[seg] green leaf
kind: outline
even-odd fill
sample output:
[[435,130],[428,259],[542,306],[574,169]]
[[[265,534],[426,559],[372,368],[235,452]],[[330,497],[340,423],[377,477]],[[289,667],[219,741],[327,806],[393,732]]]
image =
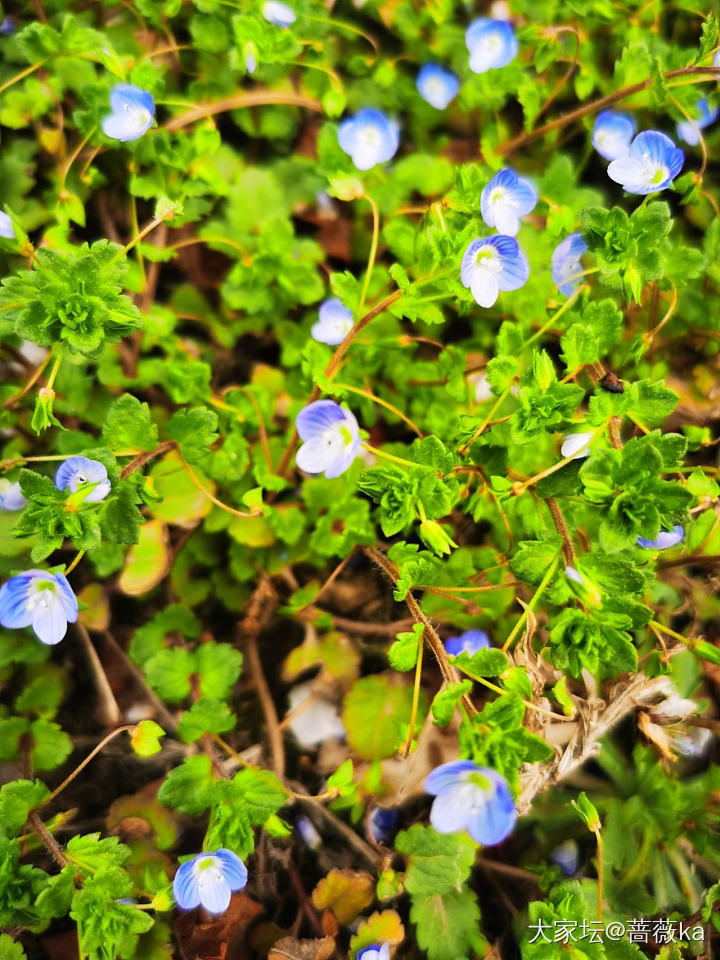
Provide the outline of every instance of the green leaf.
[[[393,684],[387,676],[377,675],[363,678],[357,681],[350,692],[345,698],[343,708],[343,723],[347,731],[348,742],[352,750],[360,757],[368,760],[393,756],[402,744],[410,721],[412,702],[412,687]],[[418,725],[422,722],[428,710],[422,698],[418,714]]]
[[487,944],[480,930],[480,912],[474,890],[465,889],[442,894],[438,893],[413,898],[409,917],[415,925],[418,945],[425,951],[429,960],[463,960],[484,954]]
[[388,658],[391,666],[398,671],[406,672],[414,668],[418,659],[419,645],[422,640],[424,628],[421,623],[414,623],[412,631],[397,633],[397,638],[388,650]]
[[454,711],[460,699],[472,689],[472,683],[469,679],[454,683],[450,683],[436,694],[432,702],[431,711],[436,724],[441,727],[446,726],[451,722]]
[[169,437],[179,443],[181,452],[186,461],[192,464],[200,462],[218,437],[217,429],[218,421],[217,415],[212,411],[203,407],[178,410],[170,419],[167,424],[167,430]]
[[12,837],[20,834],[25,823],[30,810],[38,806],[48,797],[50,792],[43,782],[38,780],[32,781],[21,779],[3,785],[0,789],[0,826]]
[[243,660],[242,654],[229,644],[211,642],[198,645],[194,654],[195,672],[199,675],[200,691],[203,696],[222,700],[228,697],[240,674]]
[[201,698],[194,703],[191,708],[182,715],[178,728],[178,735],[183,742],[194,742],[207,733],[221,734],[233,729],[237,719],[225,703],[219,700],[208,698]]
[[510,569],[517,578],[531,584],[536,585],[540,583],[558,554],[562,544],[562,537],[552,535],[541,541],[521,541],[515,554],[510,561]]
[[121,867],[131,855],[130,849],[119,841],[118,837],[109,837],[101,838],[100,832],[91,834],[74,836],[67,842],[66,851],[69,860],[84,874],[90,874],[113,867]]
[[507,657],[502,650],[491,648],[482,649],[471,655],[464,651],[458,655],[451,658],[452,665],[469,676],[490,677],[500,676],[509,666]]
[[416,824],[408,830],[399,832],[395,841],[395,849],[409,858],[403,887],[414,897],[436,894],[444,895],[453,891],[459,892],[468,877],[475,858],[476,845],[466,833],[439,834],[431,827]]
[[26,955],[21,944],[16,942],[7,934],[0,934],[0,956],[5,960],[26,960]]
[[168,773],[158,792],[158,799],[167,806],[180,812],[191,815],[199,814],[207,810],[211,803],[213,785],[210,759],[205,753],[188,757],[184,761]]
[[131,450],[148,451],[154,449],[158,441],[158,430],[156,425],[152,423],[149,406],[130,394],[124,394],[112,402],[107,413],[102,432],[103,442],[112,450]]
[[65,761],[72,751],[73,747],[71,739],[58,725],[43,718],[39,718],[30,724],[30,732],[33,743],[31,758],[33,766],[38,771],[52,770],[59,766]]
[[142,720],[131,732],[131,743],[133,751],[138,755],[142,757],[148,757],[156,754],[161,751],[161,745],[158,739],[166,735],[164,730],[158,724],[151,720]]

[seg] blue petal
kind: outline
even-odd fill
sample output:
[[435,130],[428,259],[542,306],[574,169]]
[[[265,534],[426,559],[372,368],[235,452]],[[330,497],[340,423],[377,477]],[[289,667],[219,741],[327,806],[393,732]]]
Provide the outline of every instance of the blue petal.
[[491,788],[484,792],[484,803],[467,821],[466,827],[470,836],[480,844],[486,846],[493,845],[501,842],[511,833],[517,817],[513,799],[505,779],[495,771],[489,768],[480,768],[479,773],[490,782]]
[[483,800],[482,790],[475,784],[465,781],[458,781],[438,794],[432,804],[430,815],[430,823],[436,831],[443,834],[454,833],[465,829],[478,803],[482,804]]
[[488,636],[483,630],[471,630],[465,632],[460,636],[448,638],[445,642],[445,647],[448,654],[454,656],[458,655],[464,651],[472,655],[483,649],[490,647],[490,641]]
[[478,238],[472,241],[467,247],[462,259],[461,266],[461,280],[464,286],[470,288],[472,279],[472,274],[477,262],[477,254],[486,241]]
[[0,624],[9,629],[16,629],[29,626],[32,622],[32,613],[28,608],[28,601],[30,597],[32,585],[39,575],[48,580],[48,576],[44,571],[30,570],[16,576],[7,581],[0,589]]
[[614,160],[626,155],[635,132],[635,122],[629,114],[615,112],[611,110],[605,110],[598,115],[594,123],[592,141],[594,147],[599,154],[609,160]]
[[660,531],[657,537],[653,539],[649,539],[639,536],[637,538],[637,544],[644,549],[659,550],[669,549],[681,543],[684,539],[684,526],[677,524],[669,531]]
[[278,0],[268,0],[263,4],[262,11],[263,17],[272,24],[283,28],[288,28],[296,19],[296,14],[290,7]]
[[201,854],[181,864],[176,873],[173,882],[173,894],[178,907],[188,910],[196,907],[201,903],[197,883],[197,879],[193,867]]
[[203,907],[211,913],[216,914],[224,912],[229,905],[231,897],[231,890],[227,880],[219,867],[212,866],[198,873],[197,885],[200,901]]
[[512,25],[507,21],[479,18],[472,22],[466,32],[466,45],[471,54],[470,61],[470,69],[476,73],[482,73],[490,69],[500,68],[511,62],[517,54],[519,47]]
[[399,128],[397,123],[375,108],[364,108],[354,117],[343,122],[338,129],[338,141],[341,148],[350,155],[357,168],[363,170],[369,169],[378,163],[385,162],[393,157],[399,145]]
[[148,111],[152,117],[155,112],[155,106],[153,98],[150,93],[132,84],[117,84],[110,93],[110,104],[113,114],[121,114],[129,110],[135,111],[142,110]]
[[424,100],[434,107],[439,110],[445,109],[457,94],[460,84],[458,77],[453,73],[435,64],[426,64],[420,69],[416,83],[418,91]]
[[7,239],[15,239],[16,236],[11,217],[3,211],[0,211],[0,237]]
[[437,795],[460,780],[465,781],[468,774],[475,772],[479,769],[475,763],[469,760],[458,760],[445,763],[435,768],[426,778],[423,785],[425,792],[433,795]]
[[58,595],[62,602],[66,618],[68,622],[76,622],[78,615],[78,601],[66,577],[63,573],[56,573],[53,578],[58,587]]
[[0,480],[0,510],[11,512],[15,512],[24,508],[27,504],[27,500],[23,495],[18,481],[11,482],[4,478]]
[[309,440],[319,436],[327,429],[335,426],[345,420],[345,414],[342,408],[335,401],[329,400],[318,400],[304,407],[297,416],[295,426],[300,437],[304,440]]
[[562,294],[568,296],[572,294],[579,284],[579,278],[569,279],[582,270],[578,260],[587,250],[587,246],[579,233],[573,233],[564,239],[554,250],[551,259],[551,271],[553,280]]
[[551,853],[551,858],[561,869],[566,876],[571,876],[577,871],[578,863],[578,843],[574,840],[570,839],[555,847]]
[[32,627],[36,635],[44,644],[55,645],[63,639],[67,631],[67,617],[65,616],[63,600],[58,593],[49,591],[42,591],[37,599],[37,605],[32,612]]
[[232,891],[238,891],[242,889],[246,886],[248,877],[248,872],[246,867],[242,860],[234,853],[230,850],[221,848],[215,852],[214,856],[220,861],[222,871]]

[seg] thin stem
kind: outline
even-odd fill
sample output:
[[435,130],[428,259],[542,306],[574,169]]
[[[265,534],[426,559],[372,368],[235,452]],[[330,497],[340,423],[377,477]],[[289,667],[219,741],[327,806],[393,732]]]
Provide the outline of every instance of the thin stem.
[[563,552],[566,564],[575,567],[575,557],[571,537],[562,511],[555,497],[548,497],[545,501],[551,513],[556,529],[561,536],[563,541]]
[[85,550],[80,550],[69,566],[68,566],[64,572],[64,575],[67,576],[74,570],[85,555]]
[[367,451],[379,457],[406,467],[414,467],[418,465],[417,463],[398,457],[392,454],[388,453],[365,442],[361,442],[361,446]]
[[[580,294],[584,290],[588,289],[587,285],[580,285],[557,311],[532,336],[524,342],[523,346],[525,347],[530,345],[549,329],[553,326],[556,321],[572,306]],[[563,280],[563,284],[581,276],[585,276],[591,273],[598,272],[598,268],[592,268],[565,280]]]
[[372,197],[368,194],[364,194],[365,198],[371,206],[373,218],[372,238],[371,245],[365,277],[358,308],[358,313],[362,313],[369,285],[373,270],[378,247],[380,222],[379,217],[379,211],[376,203]]
[[653,329],[644,335],[643,340],[649,344],[670,319],[674,313],[678,300],[678,291],[676,285],[670,280],[672,287],[671,300],[668,308],[663,317]]
[[[528,132],[518,135],[495,148],[495,152],[502,156],[507,156],[518,148],[545,136],[549,132],[567,125],[586,116],[591,115],[615,103],[628,98],[652,85],[656,78],[651,76],[639,82],[612,92],[591,102],[587,103]],[[720,74],[720,68],[709,66],[690,66],[667,72],[664,76],[665,80],[686,76],[699,76],[699,82],[712,80]]]
[[110,732],[66,778],[62,782],[42,803],[34,809],[39,810],[51,803],[82,771],[91,761],[109,742],[122,733],[135,729],[135,725],[131,724],[126,724]]
[[[501,695],[507,694],[508,690],[504,689],[483,677],[474,674],[468,670],[461,666],[455,666],[458,670],[472,680]],[[555,720],[565,722],[575,722],[574,718],[557,714],[530,701],[523,699],[522,701],[525,707],[538,713],[549,717]]]
[[243,256],[244,265],[248,266],[252,266],[252,258],[246,249],[234,241],[223,237],[208,236],[189,238],[178,242],[167,247],[168,250],[178,250],[193,245],[202,243],[207,244],[211,243],[224,244],[240,252]]
[[54,385],[55,380],[59,371],[62,360],[62,353],[59,353],[54,362],[46,387],[48,391],[52,390]]
[[99,701],[98,717],[106,727],[114,727],[121,721],[122,713],[113,693],[109,682],[97,652],[85,627],[82,623],[78,622],[76,628],[90,665],[97,689]]
[[402,756],[408,758],[415,733],[415,727],[417,718],[421,685],[421,680],[424,646],[423,637],[421,636],[418,641],[418,648],[413,691],[413,697],[410,721],[406,739],[401,750]]
[[603,843],[601,834],[601,830],[599,827],[594,831],[597,843],[597,918],[599,923],[602,923],[603,907],[603,891],[604,869],[604,856]]
[[267,90],[233,95],[211,102],[197,105],[187,112],[173,118],[164,125],[169,132],[175,132],[198,120],[232,110],[248,107],[276,104],[296,106],[317,112],[322,114],[323,108],[319,101],[303,96],[290,93],[284,93]]
[[178,448],[176,452],[184,469],[197,489],[201,491],[211,502],[224,511],[234,516],[244,518],[256,518],[262,515],[262,511],[249,511],[251,512],[240,511],[226,504],[215,496],[200,480],[192,470],[183,457]]
[[421,430],[414,424],[412,420],[408,417],[400,410],[392,404],[384,400],[368,390],[344,384],[335,383],[337,389],[345,390],[349,392],[366,398],[374,402],[388,410],[397,416],[411,428],[421,440],[424,436]]
[[52,355],[50,352],[47,357],[39,364],[28,380],[24,385],[19,392],[14,394],[6,399],[3,404],[5,408],[9,409],[15,406],[19,400],[29,392],[42,375],[50,361]]
[[119,259],[119,257],[127,253],[135,246],[147,235],[158,226],[170,218],[171,215],[167,210],[162,216],[155,218],[145,227],[127,244],[121,250],[114,259]]
[[28,815],[28,821],[59,868],[64,869],[70,862],[53,836],[48,830],[36,811],[31,811]]
[[20,81],[40,68],[47,61],[43,60],[26,68],[11,78],[0,86],[0,93],[2,93],[11,86]]
[[485,418],[467,442],[460,447],[458,451],[461,456],[466,456],[472,446],[479,437],[484,431],[495,414],[509,394],[512,384],[512,382],[497,398],[495,402]]
[[561,555],[558,553],[552,562],[533,596],[530,601],[524,609],[523,613],[505,642],[501,651],[506,652],[510,647],[531,612],[533,612],[542,594],[548,585],[556,570]]
[[513,493],[517,496],[521,495],[526,489],[548,476],[561,469],[577,457],[579,453],[587,449],[598,435],[604,431],[607,425],[605,424],[595,430],[589,440],[571,456],[563,458],[555,464],[545,470],[522,482],[519,481],[513,485]]

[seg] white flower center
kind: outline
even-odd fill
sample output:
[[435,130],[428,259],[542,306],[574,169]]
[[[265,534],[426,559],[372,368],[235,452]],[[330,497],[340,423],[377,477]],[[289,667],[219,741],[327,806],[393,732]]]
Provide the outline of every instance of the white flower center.
[[367,125],[360,130],[358,136],[359,143],[362,148],[367,150],[376,149],[382,145],[382,135],[379,129],[373,125]]
[[487,246],[479,248],[476,257],[476,269],[484,270],[497,275],[502,269],[502,265],[498,253],[493,247]]

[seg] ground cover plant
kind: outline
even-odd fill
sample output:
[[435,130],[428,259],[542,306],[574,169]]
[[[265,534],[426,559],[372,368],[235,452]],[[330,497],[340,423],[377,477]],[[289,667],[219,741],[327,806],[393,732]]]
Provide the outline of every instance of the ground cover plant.
[[717,956],[720,853],[716,719],[720,702],[718,478],[720,255],[717,4],[682,0],[514,0],[510,2],[257,0],[30,0],[3,6],[0,39],[0,960],[254,960],[470,960],[668,960]]

